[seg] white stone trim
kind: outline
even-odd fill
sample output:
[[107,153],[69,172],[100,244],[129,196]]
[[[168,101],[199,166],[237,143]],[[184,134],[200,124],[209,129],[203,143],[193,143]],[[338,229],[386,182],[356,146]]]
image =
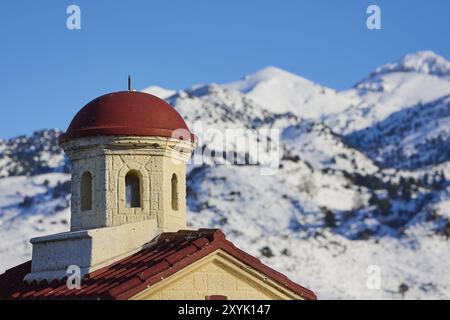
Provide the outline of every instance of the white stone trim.
[[49,281],[67,276],[66,271],[68,266],[73,265],[77,265],[84,274],[108,265],[142,249],[145,244],[149,242],[158,235],[158,230],[156,226],[156,219],[112,227],[61,233],[30,239],[33,246],[32,268],[31,272],[25,277],[25,281],[41,280],[45,279]]

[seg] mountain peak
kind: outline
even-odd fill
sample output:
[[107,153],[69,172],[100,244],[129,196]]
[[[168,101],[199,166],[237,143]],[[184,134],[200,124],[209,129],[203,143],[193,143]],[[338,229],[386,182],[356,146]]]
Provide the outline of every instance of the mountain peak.
[[248,93],[252,91],[257,87],[261,86],[270,86],[274,84],[281,84],[285,85],[292,84],[301,84],[305,86],[313,86],[312,82],[295,74],[289,72],[277,67],[272,66],[268,66],[252,74],[247,75],[240,79],[240,80],[222,85],[223,87],[240,91],[244,93]]
[[411,53],[406,55],[401,59],[384,65],[380,67],[375,70],[374,74],[384,74],[394,72],[414,72],[428,74],[438,76],[450,76],[450,63],[446,59],[432,51],[417,51],[419,52]]
[[267,79],[275,77],[281,77],[279,76],[286,77],[293,77],[297,78],[300,77],[296,75],[280,68],[273,66],[268,66],[250,75],[248,75],[244,78],[257,77],[263,79]]

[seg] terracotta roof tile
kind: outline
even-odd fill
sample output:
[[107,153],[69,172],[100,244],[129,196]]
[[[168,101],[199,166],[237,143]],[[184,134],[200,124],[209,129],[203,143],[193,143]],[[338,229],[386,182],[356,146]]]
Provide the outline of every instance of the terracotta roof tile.
[[307,299],[316,299],[315,293],[293,282],[282,274],[265,265],[258,259],[241,250],[228,241],[220,230],[214,229],[201,229],[197,231],[183,230],[173,233],[163,233],[150,242],[141,250],[108,266],[95,271],[85,276],[80,289],[68,289],[66,285],[66,278],[59,280],[55,280],[50,283],[46,281],[27,283],[23,281],[24,276],[31,271],[31,262],[29,261],[13,268],[0,275],[0,299],[127,299],[166,278],[214,251],[220,249],[226,252],[250,267],[255,269],[283,286]]
[[199,249],[200,249],[207,245],[210,242],[207,239],[203,238],[199,238],[194,241],[193,242],[192,244],[198,248]]
[[158,263],[151,268],[148,268],[138,274],[137,276],[141,278],[141,279],[145,281],[147,279],[163,271],[168,269],[170,266],[168,262],[166,261],[162,261]]
[[166,260],[170,265],[174,265],[181,260],[186,257],[198,251],[198,249],[197,247],[193,245],[189,245],[165,258],[165,262]]

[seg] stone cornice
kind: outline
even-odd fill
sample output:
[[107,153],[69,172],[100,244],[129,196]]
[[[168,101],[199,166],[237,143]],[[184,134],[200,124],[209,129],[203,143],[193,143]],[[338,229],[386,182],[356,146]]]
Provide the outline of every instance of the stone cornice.
[[115,154],[122,155],[126,154],[133,155],[157,155],[172,158],[175,160],[187,162],[191,156],[192,152],[196,146],[194,142],[170,138],[160,137],[117,136],[98,136],[71,140],[62,144],[61,146],[69,157],[70,159],[75,160],[82,158],[89,158],[104,155],[111,155]]

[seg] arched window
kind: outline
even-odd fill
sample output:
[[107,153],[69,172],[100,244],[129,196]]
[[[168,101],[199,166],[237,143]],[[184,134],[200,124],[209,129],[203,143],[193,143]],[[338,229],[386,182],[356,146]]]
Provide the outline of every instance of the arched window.
[[126,176],[125,179],[126,207],[129,208],[134,208],[141,207],[141,188],[140,177],[137,171],[129,171]]
[[171,198],[172,210],[178,210],[178,182],[177,175],[175,174],[172,175],[171,184]]
[[81,200],[81,210],[83,211],[87,211],[92,209],[92,177],[91,173],[86,171],[82,174],[81,179],[81,188],[80,192]]

